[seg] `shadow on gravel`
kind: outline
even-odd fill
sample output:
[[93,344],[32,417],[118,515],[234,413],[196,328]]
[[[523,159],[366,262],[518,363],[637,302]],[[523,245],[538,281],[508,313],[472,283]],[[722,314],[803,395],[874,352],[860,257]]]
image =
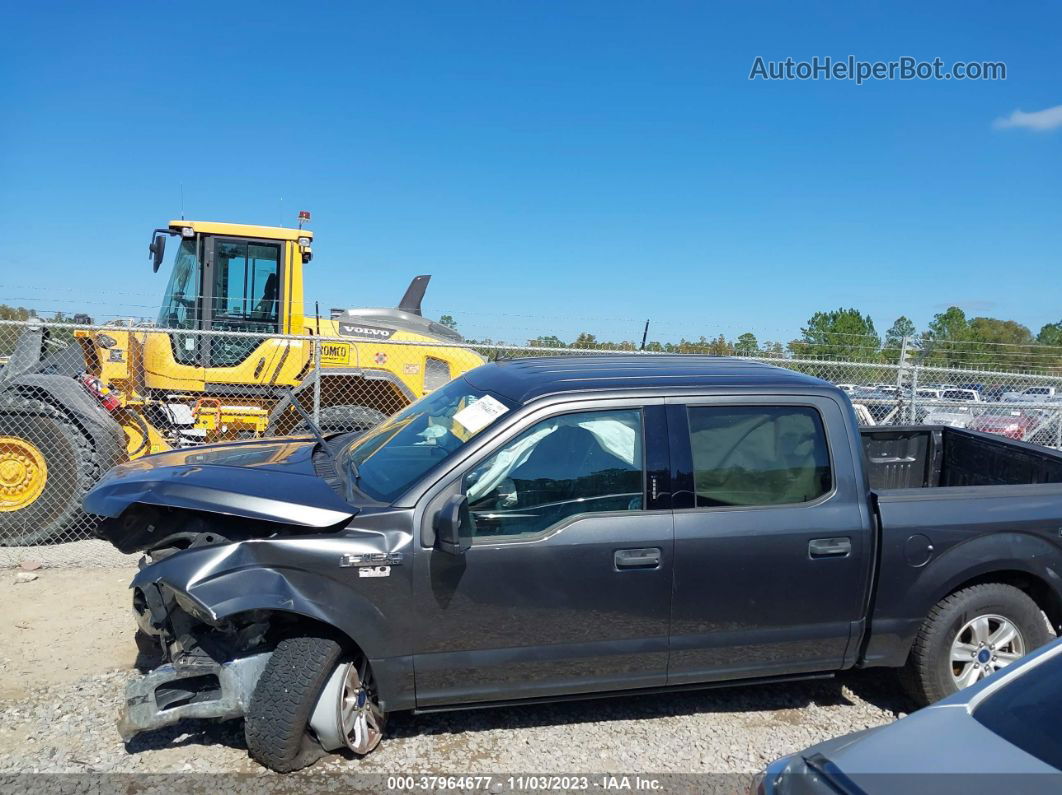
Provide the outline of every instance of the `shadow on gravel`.
[[507,728],[526,728],[608,721],[641,720],[711,713],[746,713],[797,710],[813,704],[821,707],[855,705],[844,691],[846,687],[858,698],[878,708],[895,714],[912,711],[914,706],[889,673],[861,671],[848,673],[833,679],[717,688],[695,691],[622,696],[586,700],[415,715],[410,713],[400,713],[390,716],[386,734],[393,737],[490,731]]
[[185,720],[173,725],[137,735],[124,745],[128,753],[135,754],[150,751],[183,747],[220,745],[239,750],[246,750],[246,745],[242,718],[220,722],[205,720]]

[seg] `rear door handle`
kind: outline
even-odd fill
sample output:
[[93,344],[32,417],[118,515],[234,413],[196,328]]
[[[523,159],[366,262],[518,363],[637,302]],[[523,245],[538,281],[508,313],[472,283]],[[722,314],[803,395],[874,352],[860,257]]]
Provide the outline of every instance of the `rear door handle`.
[[655,569],[660,567],[661,553],[660,548],[640,548],[636,549],[624,549],[616,550],[614,554],[614,562],[616,569]]
[[811,558],[824,558],[847,557],[851,552],[852,546],[850,537],[836,537],[834,538],[828,538],[814,539],[809,542],[809,554]]

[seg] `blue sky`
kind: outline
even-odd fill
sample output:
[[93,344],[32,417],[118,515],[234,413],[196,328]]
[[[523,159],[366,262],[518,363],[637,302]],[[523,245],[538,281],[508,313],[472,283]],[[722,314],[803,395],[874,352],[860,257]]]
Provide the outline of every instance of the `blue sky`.
[[[393,304],[413,274],[433,273],[425,311],[454,314],[465,333],[517,341],[542,333],[635,338],[647,316],[657,339],[754,332],[762,339],[790,339],[814,311],[852,305],[872,314],[880,332],[902,313],[922,327],[947,305],[1019,321],[1034,329],[1062,318],[1062,129],[998,128],[993,120],[1062,105],[1062,71],[1057,44],[1062,12],[1057,4],[739,3],[485,2],[360,4],[36,3],[9,8],[0,60],[0,302],[71,311],[84,306],[94,317],[153,314],[164,285],[146,261],[149,232],[179,214],[182,184],[186,217],[291,226],[300,208],[312,211],[317,254],[307,273],[309,298],[327,306]],[[1006,81],[768,82],[747,79],[754,59],[865,58],[1006,61]]]

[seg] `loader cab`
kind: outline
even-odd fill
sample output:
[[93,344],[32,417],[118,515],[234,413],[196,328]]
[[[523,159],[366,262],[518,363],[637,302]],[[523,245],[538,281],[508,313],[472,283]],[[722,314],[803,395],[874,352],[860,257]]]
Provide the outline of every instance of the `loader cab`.
[[263,336],[207,336],[174,332],[169,335],[173,358],[177,364],[212,369],[238,366],[251,356],[267,335],[298,334],[303,330],[303,294],[302,265],[312,257],[312,233],[308,230],[193,221],[172,221],[166,229],[155,230],[151,250],[152,258],[158,260],[159,238],[166,240],[164,257],[169,263],[169,275],[157,323],[162,328],[259,334]]

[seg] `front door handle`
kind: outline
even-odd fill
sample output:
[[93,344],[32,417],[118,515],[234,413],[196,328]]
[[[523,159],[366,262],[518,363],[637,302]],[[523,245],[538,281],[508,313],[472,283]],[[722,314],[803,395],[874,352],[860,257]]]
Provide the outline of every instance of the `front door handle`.
[[640,548],[636,549],[624,549],[616,550],[614,554],[614,562],[616,569],[655,569],[660,567],[661,553],[660,548]]
[[826,538],[814,539],[809,542],[809,554],[811,558],[827,558],[846,557],[851,554],[852,547],[850,537],[836,537],[834,538]]

